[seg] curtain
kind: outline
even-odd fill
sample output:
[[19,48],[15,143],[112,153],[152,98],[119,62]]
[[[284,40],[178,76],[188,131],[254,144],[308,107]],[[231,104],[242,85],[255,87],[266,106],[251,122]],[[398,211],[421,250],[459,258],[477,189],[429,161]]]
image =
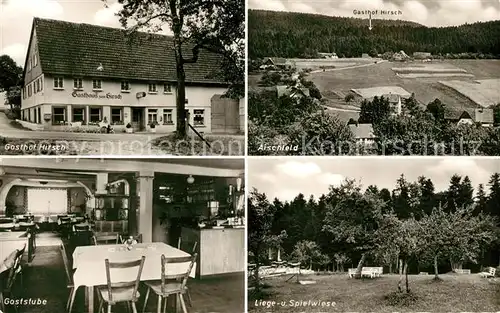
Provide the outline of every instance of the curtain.
[[27,194],[28,202],[27,208],[30,213],[37,214],[66,214],[68,209],[68,196],[67,189],[59,188],[28,188]]

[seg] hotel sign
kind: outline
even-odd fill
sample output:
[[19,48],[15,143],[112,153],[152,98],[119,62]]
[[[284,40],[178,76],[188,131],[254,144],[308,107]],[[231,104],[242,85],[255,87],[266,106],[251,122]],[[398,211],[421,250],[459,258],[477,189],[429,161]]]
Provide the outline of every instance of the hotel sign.
[[78,98],[82,98],[101,99],[115,99],[120,100],[122,99],[122,95],[118,94],[117,95],[109,93],[105,94],[94,93],[80,92],[74,91],[72,94],[73,97]]

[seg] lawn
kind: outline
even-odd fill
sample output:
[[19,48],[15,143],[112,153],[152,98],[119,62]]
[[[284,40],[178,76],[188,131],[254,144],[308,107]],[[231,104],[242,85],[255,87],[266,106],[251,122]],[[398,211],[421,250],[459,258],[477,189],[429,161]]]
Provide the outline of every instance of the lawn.
[[[441,275],[442,281],[437,282],[432,280],[433,276],[410,275],[409,279],[411,292],[416,296],[416,301],[407,306],[393,305],[384,297],[396,291],[399,275],[385,275],[380,278],[372,279],[351,279],[344,275],[320,275],[301,276],[300,280],[314,280],[317,284],[305,285],[297,284],[294,279],[286,283],[287,277],[277,277],[264,280],[271,287],[264,290],[269,294],[264,301],[270,302],[275,301],[273,306],[271,302],[269,307],[249,296],[248,310],[255,313],[280,312],[296,313],[301,312],[381,312],[500,312],[500,282],[498,278],[494,279],[480,278],[477,274],[467,275],[461,275],[449,274]],[[322,302],[324,307],[318,306]]]

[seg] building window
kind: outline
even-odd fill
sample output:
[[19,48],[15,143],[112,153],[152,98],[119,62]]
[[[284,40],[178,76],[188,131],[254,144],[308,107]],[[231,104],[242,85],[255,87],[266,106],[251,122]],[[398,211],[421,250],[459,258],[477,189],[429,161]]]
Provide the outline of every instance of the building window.
[[29,84],[28,87],[28,97],[31,97],[32,95],[32,84]]
[[164,93],[172,93],[172,89],[170,84],[169,83],[165,83],[164,86]]
[[157,85],[154,83],[150,83],[148,89],[149,93],[157,93]]
[[121,84],[121,91],[124,92],[129,92],[130,90],[130,83],[127,81],[122,81]]
[[93,90],[102,90],[102,80],[98,79],[94,79],[96,80],[93,80]]
[[75,122],[82,122],[82,124],[85,120],[85,108],[75,108],[77,107],[73,108],[73,112],[72,121]]
[[34,59],[34,66],[35,68],[38,64],[37,51],[38,50],[35,50],[34,53],[33,57]]
[[43,91],[43,86],[44,82],[43,77],[40,77],[40,90]]
[[83,82],[81,78],[75,78],[74,81],[74,89],[78,90],[82,90],[83,88]]
[[23,100],[26,99],[26,87],[23,87],[22,92],[22,96]]
[[38,78],[35,82],[35,93],[39,92],[40,91],[40,87],[39,80]]
[[204,122],[204,110],[200,109],[196,110],[196,108],[193,112],[194,115],[193,120],[194,126],[201,126],[205,125]]
[[173,124],[173,110],[171,109],[164,109],[163,112],[163,124]]
[[157,124],[157,109],[149,109],[148,112],[148,125],[153,124]]
[[64,87],[63,78],[61,77],[55,77],[54,80],[54,89],[63,89]]
[[95,123],[99,123],[102,119],[102,108],[98,107],[94,107],[96,108],[90,108],[90,122]]
[[52,117],[52,121],[53,125],[64,125],[66,121],[66,108],[60,107],[53,107]]
[[111,108],[111,124],[114,125],[122,125],[124,124],[123,119],[123,108]]

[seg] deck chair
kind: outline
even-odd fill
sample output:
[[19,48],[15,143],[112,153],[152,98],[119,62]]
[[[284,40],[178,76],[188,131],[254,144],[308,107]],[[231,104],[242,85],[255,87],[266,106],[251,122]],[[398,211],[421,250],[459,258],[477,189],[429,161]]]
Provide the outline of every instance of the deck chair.
[[496,271],[497,270],[493,267],[490,267],[486,269],[488,270],[480,273],[479,272],[480,277],[487,278],[495,277]]
[[293,274],[285,281],[287,282],[294,278],[295,276],[296,280],[296,283],[299,283],[300,269],[300,262],[288,262],[287,265],[292,268],[298,268],[298,273]]

